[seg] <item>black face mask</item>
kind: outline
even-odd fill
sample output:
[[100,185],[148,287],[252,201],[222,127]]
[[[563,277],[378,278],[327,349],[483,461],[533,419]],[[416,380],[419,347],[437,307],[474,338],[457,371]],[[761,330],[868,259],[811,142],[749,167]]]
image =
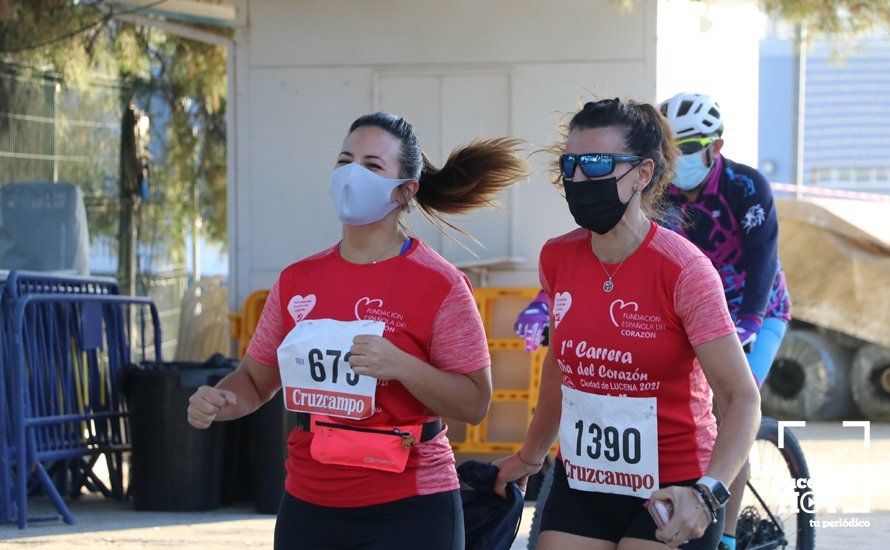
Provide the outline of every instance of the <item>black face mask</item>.
[[615,227],[622,218],[630,201],[623,203],[619,198],[617,185],[618,181],[632,171],[634,166],[619,178],[614,177],[592,180],[579,181],[563,180],[566,196],[570,211],[578,225],[602,235],[607,233]]

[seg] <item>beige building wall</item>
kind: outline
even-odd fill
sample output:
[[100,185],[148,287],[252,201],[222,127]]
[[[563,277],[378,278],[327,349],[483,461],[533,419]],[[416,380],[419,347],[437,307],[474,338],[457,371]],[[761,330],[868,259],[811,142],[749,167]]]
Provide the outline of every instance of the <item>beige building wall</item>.
[[[403,115],[413,123],[429,156],[440,163],[453,148],[477,136],[513,135],[529,141],[531,150],[554,140],[561,113],[573,110],[587,89],[602,95],[656,99],[656,0],[639,0],[632,11],[623,11],[609,0],[494,0],[484,1],[382,0],[371,2],[264,0],[239,0],[234,69],[235,181],[230,183],[230,307],[237,310],[250,291],[270,286],[282,267],[337,242],[340,229],[327,193],[329,174],[351,120],[370,111],[384,110]],[[473,257],[413,214],[410,223],[414,232],[452,261],[461,264],[486,262],[507,268],[488,273],[488,285],[537,285],[537,256],[545,240],[574,227],[564,200],[548,182],[545,172],[549,157],[534,156],[535,177],[502,196],[502,208],[453,219],[486,245]]]

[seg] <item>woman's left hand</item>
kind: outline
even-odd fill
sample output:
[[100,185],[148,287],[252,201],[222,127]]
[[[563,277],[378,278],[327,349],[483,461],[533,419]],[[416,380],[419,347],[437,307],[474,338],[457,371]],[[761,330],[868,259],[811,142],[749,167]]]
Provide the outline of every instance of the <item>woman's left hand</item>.
[[656,530],[656,537],[671,548],[677,548],[690,540],[700,538],[706,531],[712,520],[712,515],[710,511],[693,488],[684,486],[671,486],[659,490],[653,493],[649,499],[653,500],[670,501],[673,507],[673,513],[669,521],[662,529]]
[[348,362],[356,374],[370,376],[379,380],[396,380],[405,375],[405,359],[412,357],[385,338],[374,335],[360,335],[355,337],[351,348]]

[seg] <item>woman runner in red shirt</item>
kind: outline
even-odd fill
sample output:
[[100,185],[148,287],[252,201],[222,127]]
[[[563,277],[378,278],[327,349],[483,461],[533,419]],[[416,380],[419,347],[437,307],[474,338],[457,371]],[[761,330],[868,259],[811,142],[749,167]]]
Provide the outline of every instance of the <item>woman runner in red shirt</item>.
[[238,369],[214,387],[200,387],[191,399],[188,412],[191,425],[206,429],[213,421],[234,419],[252,413],[283,387],[286,407],[300,414],[300,425],[288,438],[286,491],[280,507],[275,532],[275,548],[463,549],[463,521],[454,458],[441,422],[442,416],[476,424],[487,414],[491,393],[490,362],[486,338],[467,277],[419,240],[409,236],[401,218],[412,202],[439,227],[447,223],[440,215],[462,213],[490,203],[500,191],[527,174],[526,164],[517,157],[517,139],[478,140],[454,152],[439,170],[424,157],[412,126],[403,119],[382,112],[358,118],[351,126],[331,176],[330,192],[344,231],[340,243],[285,268],[271,290],[255,334]]
[[[759,421],[759,397],[728,311],[721,281],[709,260],[689,241],[653,222],[662,193],[671,180],[676,153],[670,128],[654,106],[615,99],[587,103],[570,121],[558,169],[570,211],[581,228],[547,242],[540,255],[540,279],[550,303],[550,346],[543,367],[538,404],[523,447],[518,453],[501,461],[498,485],[536,473],[557,437],[561,448],[552,489],[543,511],[538,549],[647,550],[667,547],[714,550],[720,538],[728,484],[737,475],[752,445]],[[722,416],[718,421],[711,413],[712,392]],[[659,528],[655,515],[666,520]]]

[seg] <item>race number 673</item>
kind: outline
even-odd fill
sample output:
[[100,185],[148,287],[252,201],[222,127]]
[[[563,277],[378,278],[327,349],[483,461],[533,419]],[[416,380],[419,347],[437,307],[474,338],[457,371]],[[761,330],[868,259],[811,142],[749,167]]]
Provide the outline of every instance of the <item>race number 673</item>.
[[[330,375],[330,382],[336,384],[339,378],[339,362],[341,358],[348,363],[351,354],[348,351],[344,356],[341,350],[330,350],[311,349],[308,355],[310,374],[313,380],[317,382],[323,382],[327,381]],[[347,384],[353,386],[358,384],[360,377],[347,367],[345,377]],[[325,358],[333,359],[333,361],[325,361]],[[326,363],[330,365],[329,369],[326,369]]]

